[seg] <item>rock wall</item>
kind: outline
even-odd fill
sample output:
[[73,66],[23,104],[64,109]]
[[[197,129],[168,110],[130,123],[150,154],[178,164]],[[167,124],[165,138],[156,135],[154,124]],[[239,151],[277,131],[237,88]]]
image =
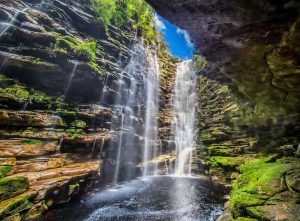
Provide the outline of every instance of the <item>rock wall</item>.
[[298,220],[300,215],[296,212],[299,205],[299,191],[293,185],[300,180],[296,174],[300,164],[299,155],[299,87],[300,79],[298,75],[299,69],[299,4],[294,1],[285,1],[277,2],[264,0],[250,1],[214,1],[188,0],[184,1],[148,0],[158,12],[162,16],[189,32],[198,52],[206,58],[207,64],[204,70],[200,73],[199,86],[198,131],[199,137],[198,154],[199,158],[207,167],[207,171],[214,181],[223,183],[232,187],[230,202],[228,209],[220,220]]
[[[110,25],[106,27],[91,8],[92,1],[77,0],[73,1],[67,0],[62,1],[52,0],[45,1],[35,0],[0,0],[0,103],[0,220],[29,220],[37,217],[54,206],[68,201],[86,191],[103,167],[99,159],[105,158],[112,143],[117,143],[119,138],[119,131],[111,131],[112,109],[118,88],[118,80],[124,67],[130,59],[131,48],[136,38],[136,18],[131,19],[121,26]],[[171,57],[163,59],[166,50],[165,46],[158,44],[160,48],[161,68],[168,77],[172,71],[172,61]],[[166,107],[169,98],[162,95]],[[162,90],[170,90],[167,86],[163,86]]]

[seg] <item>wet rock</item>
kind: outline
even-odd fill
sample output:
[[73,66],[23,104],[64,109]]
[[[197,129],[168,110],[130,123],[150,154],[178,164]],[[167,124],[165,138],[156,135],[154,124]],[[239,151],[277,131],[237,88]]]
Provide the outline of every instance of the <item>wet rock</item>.
[[10,166],[0,166],[0,178],[4,177],[8,175],[12,175],[10,174],[14,173],[14,167]]
[[52,142],[43,142],[39,140],[31,139],[12,139],[10,140],[0,140],[0,157],[15,157],[13,156],[19,157],[34,156],[43,155],[56,152],[57,148],[58,148],[58,144],[56,141]]
[[32,206],[34,207],[30,208],[28,212],[27,211],[24,217],[25,220],[32,220],[36,219],[41,216],[44,212],[48,210],[48,208],[45,202],[46,201],[41,201],[43,202],[38,203]]
[[28,160],[19,160],[17,161],[16,170],[17,173],[26,172],[34,172],[57,168],[65,166],[74,163],[74,159],[71,158],[66,155],[53,155],[55,156],[47,157],[41,157]]
[[23,193],[29,188],[28,180],[26,177],[22,176],[18,176],[14,177],[0,178],[0,201],[4,201],[5,200],[13,197]]
[[296,170],[289,171],[286,176],[286,180],[287,184],[289,187],[290,188],[295,191],[300,192],[300,171],[296,169]]
[[15,214],[11,216],[7,217],[2,220],[6,221],[21,221],[22,218],[20,214],[18,213],[16,214]]
[[[29,200],[30,194],[26,194],[26,193],[16,197],[8,199],[8,200],[0,202],[0,219],[3,219],[8,216],[12,215],[11,218],[15,217],[14,216],[14,214],[28,210],[33,206],[31,202]],[[16,219],[18,219],[18,215],[17,214]],[[10,219],[8,218],[7,218],[8,220]]]
[[14,126],[19,126],[24,127],[28,126],[39,127],[48,127],[59,126],[63,126],[63,122],[62,122],[61,118],[54,115],[49,115],[36,112],[24,111],[14,111],[0,110],[0,125],[5,126],[9,126],[7,125]]
[[0,166],[11,166],[15,165],[16,159],[17,158],[0,158]]
[[272,205],[256,206],[247,208],[247,212],[252,216],[257,218],[260,220],[288,220],[299,220],[300,216],[300,215],[299,211],[300,207],[298,204],[280,203],[276,204],[278,205]]
[[[238,177],[237,181],[234,183],[230,201],[230,209],[235,218],[243,216],[249,216],[264,220],[289,220],[288,217],[297,217],[298,215],[293,212],[296,208],[298,204],[294,205],[299,198],[299,194],[291,194],[291,193],[285,183],[285,174],[288,174],[295,170],[299,170],[300,165],[297,159],[286,159],[280,159],[275,162],[268,162],[262,159],[250,161],[250,162],[239,167],[242,174]],[[277,210],[278,213],[270,213],[276,208],[286,208]],[[277,218],[282,216],[284,218]]]

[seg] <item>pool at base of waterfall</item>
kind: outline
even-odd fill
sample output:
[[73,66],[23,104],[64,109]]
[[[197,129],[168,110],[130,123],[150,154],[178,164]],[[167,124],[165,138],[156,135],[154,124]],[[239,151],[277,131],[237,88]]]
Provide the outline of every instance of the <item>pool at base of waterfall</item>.
[[221,188],[216,188],[208,179],[188,177],[158,176],[149,177],[141,178],[124,183],[114,187],[108,187],[101,190],[95,191],[82,198],[80,202],[74,202],[63,207],[52,210],[52,215],[46,214],[43,220],[68,221],[213,221],[223,212],[223,203],[220,199]]

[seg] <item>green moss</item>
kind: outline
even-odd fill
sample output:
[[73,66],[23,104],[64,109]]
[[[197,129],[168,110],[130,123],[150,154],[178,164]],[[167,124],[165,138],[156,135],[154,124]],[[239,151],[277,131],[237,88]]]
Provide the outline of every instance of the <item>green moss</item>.
[[245,158],[243,157],[232,157],[218,156],[214,156],[209,158],[210,164],[213,167],[235,168],[239,166],[245,162]]
[[11,166],[0,166],[0,178],[2,178],[6,176],[11,170],[12,172],[13,167]]
[[196,72],[201,72],[205,67],[207,63],[206,59],[203,56],[195,54],[193,59]]
[[282,159],[274,162],[274,156],[269,157],[263,157],[251,161],[238,167],[238,168],[242,174],[238,178],[234,183],[231,193],[230,205],[230,209],[232,213],[235,217],[247,215],[246,208],[253,206],[257,206],[261,205],[267,201],[271,197],[275,194],[283,191],[288,189],[283,180],[284,176],[286,172],[294,168],[300,169],[300,165],[295,158],[292,162],[291,160],[286,161]]
[[228,156],[232,154],[230,148],[227,146],[209,145],[211,146],[208,146],[208,149],[211,155],[224,156]]
[[34,103],[43,104],[49,107],[49,108],[54,105],[57,106],[61,105],[61,102],[58,101],[56,97],[53,97],[49,96],[42,92],[34,90],[32,90],[24,86],[17,84],[15,84],[5,88],[0,88],[0,96],[7,97],[8,97],[15,100],[20,103],[26,103],[26,102],[30,103]]
[[28,179],[29,178],[20,176],[18,177],[13,177],[1,178],[0,181],[0,201],[2,201],[6,199],[11,198],[24,192],[28,189],[29,186]]
[[41,140],[28,138],[23,138],[21,141],[22,144],[40,144],[43,142]]
[[76,56],[84,56],[88,58],[90,62],[95,62],[96,58],[96,42],[94,41],[90,41],[86,42],[82,42],[76,45],[75,49],[74,47],[74,52]]
[[84,129],[86,126],[86,122],[81,120],[77,120],[73,122],[72,122],[71,126],[77,128],[79,128]]
[[20,102],[26,102],[30,100],[30,95],[29,91],[27,91],[25,87],[20,85],[13,85],[15,86],[4,88],[0,88],[0,96],[6,96],[11,97],[15,99]]
[[45,201],[43,201],[39,203],[34,205],[26,214],[25,216],[25,220],[35,220],[40,217],[41,217],[44,212],[48,210],[48,206],[46,205]]
[[79,183],[77,183],[69,185],[69,188],[68,195],[71,196],[75,194],[79,191],[80,185]]
[[63,53],[67,53],[69,52],[73,54],[78,58],[84,57],[88,59],[87,60],[91,62],[95,62],[96,58],[96,48],[97,44],[95,40],[91,39],[88,40],[83,42],[79,40],[74,37],[68,36],[64,36],[60,34],[56,33],[53,33],[56,38],[56,44],[54,48],[54,49]]
[[29,200],[29,197],[25,195],[22,195],[8,200],[6,201],[0,202],[0,219],[4,219],[3,218],[8,216],[14,214],[30,209],[33,205]]
[[235,221],[258,221],[258,220],[254,218],[242,217],[237,217],[239,218],[235,219]]

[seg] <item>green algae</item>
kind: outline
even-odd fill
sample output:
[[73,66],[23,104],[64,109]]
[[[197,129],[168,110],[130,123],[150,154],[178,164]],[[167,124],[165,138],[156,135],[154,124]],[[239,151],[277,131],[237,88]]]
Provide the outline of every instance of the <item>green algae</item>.
[[235,168],[245,163],[245,157],[233,157],[217,156],[213,156],[209,158],[210,165],[213,167],[231,168]]
[[8,216],[14,214],[30,209],[33,205],[29,200],[29,197],[25,195],[21,195],[14,198],[12,198],[6,201],[0,202],[0,219],[3,219]]
[[24,193],[28,188],[29,186],[28,179],[29,178],[20,176],[18,177],[11,177],[1,178],[0,181],[0,201],[2,201],[13,197],[20,194]]
[[238,178],[233,184],[230,201],[230,209],[235,218],[241,216],[248,214],[246,210],[249,207],[259,206],[262,205],[269,199],[276,194],[288,189],[284,181],[286,173],[294,168],[300,169],[299,161],[295,160],[279,159],[274,162],[275,159],[273,155],[268,157],[262,157],[251,161],[238,167],[241,174]]
[[2,178],[6,176],[11,170],[12,172],[13,167],[11,166],[0,166],[0,178]]

